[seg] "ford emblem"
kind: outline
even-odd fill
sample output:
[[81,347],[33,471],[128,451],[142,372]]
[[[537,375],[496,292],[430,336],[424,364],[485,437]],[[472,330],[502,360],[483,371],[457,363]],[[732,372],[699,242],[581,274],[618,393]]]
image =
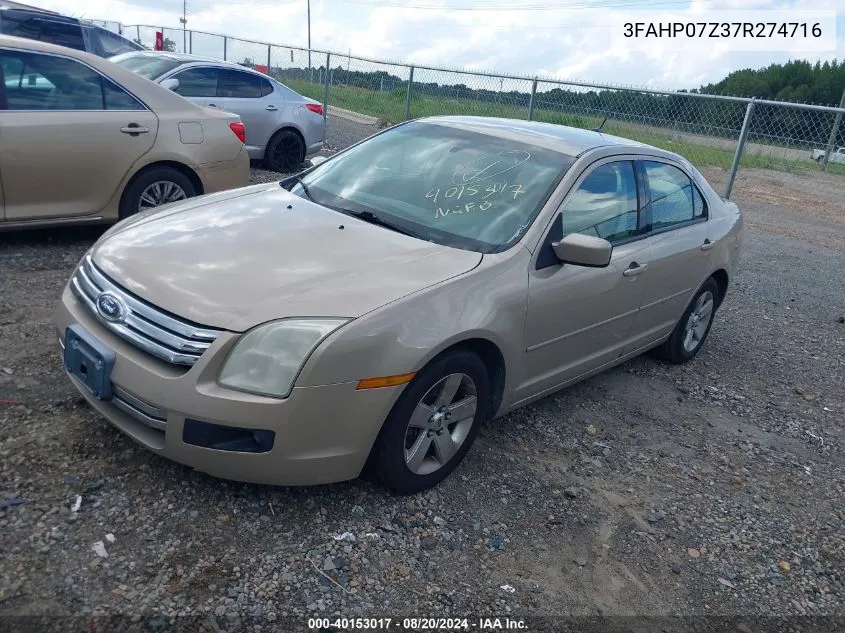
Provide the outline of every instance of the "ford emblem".
[[96,297],[96,305],[98,313],[107,321],[117,323],[122,322],[125,318],[127,309],[124,303],[118,296],[111,292],[103,292]]

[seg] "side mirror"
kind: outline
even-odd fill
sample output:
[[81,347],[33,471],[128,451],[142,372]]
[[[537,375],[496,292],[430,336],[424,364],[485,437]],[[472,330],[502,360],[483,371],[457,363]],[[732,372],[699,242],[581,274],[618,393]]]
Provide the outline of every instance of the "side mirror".
[[327,157],[323,156],[315,156],[311,158],[310,159],[311,165],[315,167],[321,164],[327,160]]
[[168,78],[160,82],[160,85],[165,88],[171,90],[176,90],[179,86],[180,81],[176,78]]
[[604,239],[577,233],[566,235],[561,241],[551,244],[556,256],[563,263],[569,263],[575,265],[589,267],[607,267],[610,263],[613,247],[610,242]]

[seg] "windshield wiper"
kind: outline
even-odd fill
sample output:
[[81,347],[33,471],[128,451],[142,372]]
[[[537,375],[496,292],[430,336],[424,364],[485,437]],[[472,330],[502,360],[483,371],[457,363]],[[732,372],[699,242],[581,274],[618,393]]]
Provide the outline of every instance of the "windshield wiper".
[[369,223],[381,226],[402,234],[414,237],[418,237],[416,234],[370,211],[355,211],[347,209],[336,209],[343,213],[347,214]]
[[316,203],[317,202],[311,193],[308,187],[303,180],[302,177],[297,175],[293,178],[295,178],[295,182],[299,184],[302,188],[307,198],[311,201]]

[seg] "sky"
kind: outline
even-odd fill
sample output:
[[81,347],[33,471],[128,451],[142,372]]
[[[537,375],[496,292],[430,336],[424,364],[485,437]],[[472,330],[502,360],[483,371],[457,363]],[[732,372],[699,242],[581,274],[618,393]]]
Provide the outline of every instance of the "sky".
[[[845,0],[311,0],[311,48],[344,52],[360,56],[448,68],[497,71],[510,74],[561,78],[608,84],[668,89],[695,88],[721,79],[732,71],[796,59],[822,60],[845,59]],[[836,51],[824,52],[730,52],[705,43],[695,51],[673,51],[659,45],[648,51],[631,50],[610,38],[612,13],[632,9],[648,10],[651,14],[689,8],[736,9],[793,9],[797,11],[832,9],[837,11]],[[306,13],[307,0],[187,0],[188,28],[284,45],[305,46],[308,40]],[[83,13],[79,0],[24,0],[33,4],[79,17],[179,28],[183,0],[85,0]],[[436,73],[417,72],[414,79],[437,81]],[[202,38],[197,38],[194,53],[211,53],[198,50]]]

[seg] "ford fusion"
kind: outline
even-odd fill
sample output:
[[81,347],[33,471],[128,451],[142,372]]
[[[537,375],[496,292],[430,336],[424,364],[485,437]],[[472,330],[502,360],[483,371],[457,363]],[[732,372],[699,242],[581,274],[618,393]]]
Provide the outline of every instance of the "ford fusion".
[[160,455],[226,479],[285,485],[317,484],[354,478],[364,473],[399,492],[416,492],[440,482],[463,460],[482,423],[649,350],[672,364],[689,361],[701,350],[736,267],[742,239],[742,218],[735,204],[721,199],[694,167],[678,155],[602,133],[539,123],[468,117],[436,117],[408,122],[384,131],[287,180],[208,195],[137,214],[111,228],[82,259],[62,295],[54,320],[67,374],[91,405],[124,433]]

